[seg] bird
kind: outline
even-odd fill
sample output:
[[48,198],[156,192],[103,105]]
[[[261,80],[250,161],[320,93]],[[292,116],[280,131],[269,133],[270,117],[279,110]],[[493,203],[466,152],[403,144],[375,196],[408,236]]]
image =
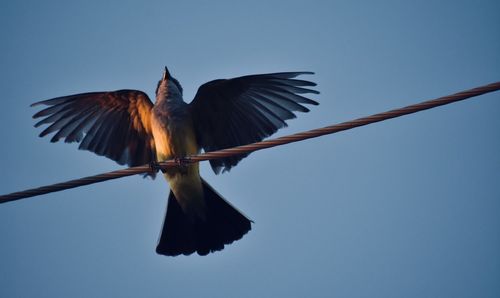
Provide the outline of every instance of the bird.
[[[155,163],[171,159],[181,159],[204,151],[208,152],[261,141],[287,125],[286,121],[296,117],[295,112],[310,112],[306,105],[318,105],[318,101],[308,98],[305,94],[320,94],[313,88],[316,83],[296,77],[315,74],[307,71],[258,74],[210,81],[200,86],[193,100],[187,104],[183,99],[183,88],[166,67],[155,91],[156,99],[154,104],[145,92],[131,89],[73,94],[36,102],[32,106],[45,105],[43,109],[33,115],[34,119],[41,118],[34,126],[49,125],[39,134],[40,138],[55,132],[50,141],[56,142],[62,139],[67,143],[79,142],[79,149],[90,151],[98,155],[107,157],[121,165],[136,166]],[[225,199],[200,176],[198,163],[189,163],[162,170],[170,189],[163,225],[156,247],[156,254],[168,256],[189,255],[195,252],[201,256],[221,250],[226,246],[241,238],[251,230],[252,221]],[[210,160],[211,167],[216,174],[227,172],[249,154],[243,154],[234,156]]]

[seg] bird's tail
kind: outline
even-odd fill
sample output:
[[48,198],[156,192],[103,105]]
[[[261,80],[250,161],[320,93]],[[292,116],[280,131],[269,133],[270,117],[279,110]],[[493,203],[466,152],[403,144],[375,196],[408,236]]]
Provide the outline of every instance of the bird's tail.
[[182,254],[188,255],[196,251],[199,255],[205,255],[211,252],[222,250],[225,244],[229,244],[239,239],[251,229],[251,221],[222,197],[206,182],[202,180],[204,196],[207,209],[206,219],[194,218],[186,215],[177,201],[172,191],[170,191],[166,215],[158,244],[156,250],[158,254],[170,256],[174,256]]

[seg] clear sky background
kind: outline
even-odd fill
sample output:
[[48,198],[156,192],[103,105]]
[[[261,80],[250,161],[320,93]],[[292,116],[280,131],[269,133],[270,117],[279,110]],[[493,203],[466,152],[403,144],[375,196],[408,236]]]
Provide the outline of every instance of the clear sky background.
[[[171,258],[157,255],[154,250],[164,215],[169,186],[162,178],[154,181],[137,176],[0,205],[0,297],[500,297],[500,92],[463,102],[329,136],[251,154],[228,174],[216,176],[205,163],[201,174],[222,194],[255,221],[251,232],[222,251],[205,257],[195,255]],[[0,115],[0,193],[6,193],[108,171],[120,168],[114,162],[64,143],[51,144],[47,138],[41,140],[30,116],[38,110],[28,106],[31,102],[74,93],[132,88],[145,91],[152,97],[165,64],[184,86],[186,102],[191,100],[200,84],[210,80],[257,73],[304,70],[315,71],[317,75],[306,77],[318,83],[320,105],[292,121],[279,135],[315,128],[422,101],[500,80],[500,1],[430,1],[184,1],[2,1],[0,5],[0,89],[2,93]]]

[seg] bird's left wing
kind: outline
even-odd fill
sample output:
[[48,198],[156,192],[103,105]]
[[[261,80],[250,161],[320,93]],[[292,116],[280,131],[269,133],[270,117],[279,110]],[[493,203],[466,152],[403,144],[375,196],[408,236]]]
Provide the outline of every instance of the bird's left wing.
[[[285,121],[295,117],[294,112],[309,112],[303,104],[310,104],[317,105],[318,103],[303,96],[303,94],[310,93],[318,94],[319,92],[305,87],[316,86],[313,82],[294,78],[303,74],[312,74],[312,72],[286,72],[244,76],[231,79],[216,80],[203,84],[198,91],[190,106],[198,143],[206,152],[247,144],[259,141],[287,125]],[[221,159],[211,160],[211,166],[217,174],[222,170],[226,171],[237,164],[240,160],[249,154],[245,154]]]
[[37,127],[44,124],[51,124],[40,133],[40,137],[56,131],[50,142],[56,142],[60,139],[64,139],[66,143],[81,142],[78,149],[84,149],[109,158],[122,165],[136,166],[148,163],[156,159],[155,146],[150,121],[153,105],[146,93],[136,90],[119,90],[111,92],[94,92],[64,96],[35,103],[31,106],[44,105],[50,106],[35,114],[33,118],[44,118],[34,125]]

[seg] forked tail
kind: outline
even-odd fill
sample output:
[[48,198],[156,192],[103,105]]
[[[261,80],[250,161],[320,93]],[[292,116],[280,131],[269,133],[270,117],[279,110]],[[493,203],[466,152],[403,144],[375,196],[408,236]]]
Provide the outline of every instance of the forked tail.
[[187,255],[197,252],[200,255],[206,255],[211,252],[222,250],[225,245],[242,238],[251,228],[251,221],[224,199],[207,183],[202,179],[205,202],[207,207],[207,215],[205,220],[187,216],[178,203],[172,191],[170,191],[166,215],[156,251],[159,254],[170,256],[174,256],[182,254]]

